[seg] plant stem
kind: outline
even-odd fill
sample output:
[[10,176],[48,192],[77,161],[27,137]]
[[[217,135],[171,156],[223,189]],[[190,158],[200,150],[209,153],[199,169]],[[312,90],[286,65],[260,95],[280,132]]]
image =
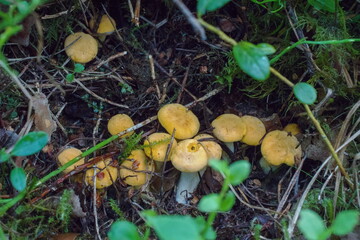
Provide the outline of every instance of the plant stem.
[[19,201],[25,197],[28,191],[27,190],[23,190],[25,191],[20,192],[17,196],[11,199],[11,201],[7,202],[7,203],[0,207],[0,217],[1,217],[5,214],[7,210],[17,203]]
[[[320,124],[315,117],[312,112],[310,108],[307,104],[303,104],[307,114],[320,134],[331,154],[335,160],[338,167],[339,167],[340,171],[345,178],[345,180],[348,184],[353,191],[354,189],[354,185],[351,181],[348,174],[344,168],[330,141],[323,130]],[[286,84],[292,88],[294,87],[294,84],[284,76],[276,70],[274,68],[270,67],[270,71],[277,77]]]
[[330,141],[323,130],[320,124],[314,116],[310,108],[307,104],[303,104],[306,111],[308,115],[312,121],[316,128],[320,134],[327,147],[331,153],[331,154],[335,160],[337,165],[338,166],[340,171],[345,178],[345,180],[352,190],[355,190],[355,186],[354,185],[351,181],[348,174],[344,168],[337,154]]
[[222,31],[218,28],[206,22],[201,18],[199,16],[198,20],[200,23],[202,25],[209,30],[213,32],[218,35],[221,39],[230,44],[233,46],[234,46],[238,43],[237,42]]

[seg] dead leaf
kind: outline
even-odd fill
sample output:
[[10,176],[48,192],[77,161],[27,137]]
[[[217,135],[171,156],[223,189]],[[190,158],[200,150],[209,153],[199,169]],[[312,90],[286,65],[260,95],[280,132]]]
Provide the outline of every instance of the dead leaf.
[[56,129],[56,122],[52,119],[51,112],[49,106],[48,100],[44,94],[40,93],[32,97],[31,101],[35,112],[35,126],[37,130],[46,132],[48,135],[50,140],[52,134]]

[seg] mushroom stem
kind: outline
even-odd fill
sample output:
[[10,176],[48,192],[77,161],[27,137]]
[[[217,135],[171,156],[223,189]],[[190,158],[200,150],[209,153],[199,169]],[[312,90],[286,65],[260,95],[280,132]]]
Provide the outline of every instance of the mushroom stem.
[[206,167],[204,168],[198,172],[181,172],[180,178],[176,189],[176,202],[183,204],[188,204],[188,200],[192,195],[196,189],[200,181],[200,180],[206,169]]

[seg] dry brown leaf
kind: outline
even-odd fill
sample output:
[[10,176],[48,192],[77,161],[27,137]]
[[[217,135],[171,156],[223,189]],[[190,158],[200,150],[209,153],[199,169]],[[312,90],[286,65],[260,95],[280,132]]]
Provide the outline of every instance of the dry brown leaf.
[[48,100],[44,94],[40,93],[32,97],[32,102],[33,108],[35,112],[35,126],[37,130],[46,132],[48,135],[50,140],[52,134],[56,129],[57,126],[55,121],[52,119],[51,112],[49,106]]

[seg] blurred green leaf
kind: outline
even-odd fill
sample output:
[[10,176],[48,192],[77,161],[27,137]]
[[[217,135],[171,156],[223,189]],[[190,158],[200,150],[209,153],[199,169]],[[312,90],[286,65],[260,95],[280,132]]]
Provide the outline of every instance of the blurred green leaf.
[[31,132],[21,138],[15,145],[10,154],[16,156],[26,156],[31,155],[38,152],[47,144],[48,140],[48,136],[45,132],[39,131],[37,132]]
[[74,68],[74,72],[79,73],[83,72],[85,68],[84,65],[77,63],[76,63]]
[[75,79],[74,74],[70,73],[66,75],[66,80],[68,83],[72,83],[74,80]]
[[312,104],[316,101],[317,97],[317,93],[314,87],[307,83],[301,82],[294,85],[293,90],[295,96],[301,103],[308,104],[308,105]]
[[155,231],[160,240],[202,240],[200,228],[197,224],[196,220],[190,216],[172,215],[170,216],[160,215],[158,216],[149,216],[145,218],[147,222]]
[[251,171],[251,166],[249,162],[244,160],[240,160],[242,161],[237,161],[231,164],[229,168],[229,172],[230,172],[228,177],[231,184],[233,185],[237,185],[243,182],[249,175]]
[[25,1],[20,1],[17,3],[17,7],[20,13],[23,14],[27,14],[30,9],[29,8],[29,3]]
[[211,212],[220,211],[221,201],[220,195],[216,193],[212,193],[205,196],[201,199],[199,204],[198,207],[200,211],[205,212]]
[[302,210],[300,214],[300,218],[297,225],[299,229],[306,238],[306,239],[311,240],[320,240],[322,235],[326,230],[326,228],[323,219],[315,212],[311,210],[307,209],[303,210]]
[[228,165],[227,161],[214,159],[211,159],[208,164],[211,167],[215,170],[219,172],[223,172],[226,175],[227,174],[229,170],[228,169]]
[[238,65],[241,69],[243,71],[251,77],[259,81],[264,81],[269,77],[270,73],[270,65],[269,60],[266,55],[272,51],[268,47],[264,47],[264,45],[257,46],[249,42],[242,41],[233,47],[233,53],[236,61]]
[[5,149],[0,149],[0,163],[5,162],[10,158],[10,155],[7,153],[6,153]]
[[308,0],[308,3],[318,10],[322,10],[327,11],[331,13],[335,13],[336,9],[336,1],[334,0]]
[[231,209],[235,203],[235,194],[234,196],[233,192],[229,191],[225,196],[223,200],[222,200],[220,204],[219,211],[221,211],[225,212],[231,210]]
[[10,181],[13,187],[18,191],[23,191],[26,187],[26,174],[23,168],[18,167],[13,169],[12,170],[10,173]]
[[137,226],[132,223],[127,221],[117,221],[112,224],[110,229],[107,235],[108,235],[109,240],[140,240],[141,238],[137,230]]
[[359,222],[359,212],[355,210],[346,210],[339,213],[338,214],[333,223],[331,227],[333,233],[336,235],[340,236],[345,235],[351,232],[352,232],[355,227]]
[[216,234],[216,233],[211,225],[209,227],[206,221],[203,216],[199,216],[195,218],[195,220],[202,235],[206,240],[215,240],[217,235]]
[[197,5],[197,12],[199,16],[200,16],[204,14],[208,11],[214,11],[222,7],[229,2],[231,1],[229,0],[198,0]]
[[268,55],[272,54],[276,52],[276,49],[271,45],[267,43],[261,43],[255,46],[257,47],[259,51],[261,51],[263,55]]

